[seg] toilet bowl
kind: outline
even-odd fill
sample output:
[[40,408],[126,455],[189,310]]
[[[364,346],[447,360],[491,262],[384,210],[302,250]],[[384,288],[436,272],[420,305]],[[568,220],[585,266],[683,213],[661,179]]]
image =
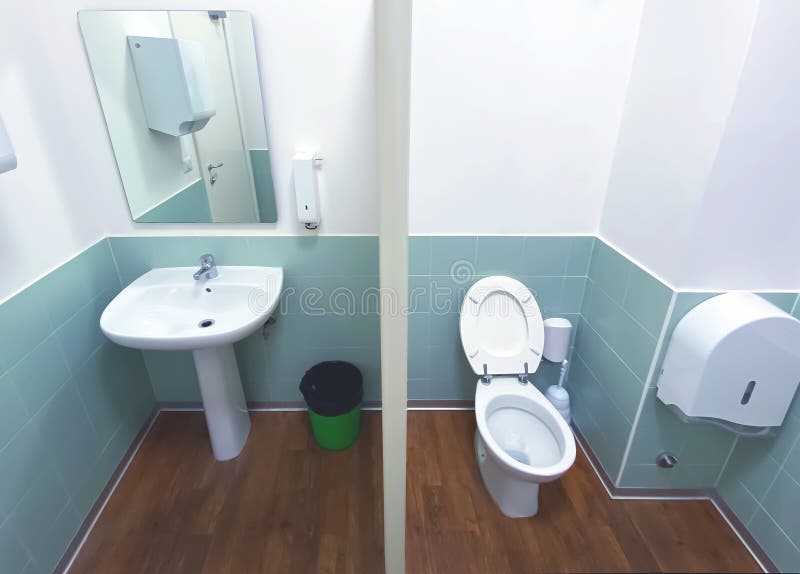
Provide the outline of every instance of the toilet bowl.
[[576,456],[575,440],[570,428],[555,408],[527,378],[537,370],[541,359],[544,341],[543,319],[535,298],[523,284],[511,278],[496,276],[482,279],[474,284],[467,293],[462,305],[460,327],[462,346],[474,372],[481,375],[476,385],[475,412],[477,427],[475,434],[475,451],[484,485],[503,514],[510,517],[528,517],[537,514],[539,484],[555,480],[564,474],[573,464]]
[[477,382],[475,408],[477,427],[475,435],[475,446],[479,467],[485,486],[503,514],[510,517],[528,517],[537,514],[539,484],[556,480],[574,464],[576,449],[573,435],[563,418],[541,392],[530,383],[522,386],[516,377],[494,377],[489,385]]

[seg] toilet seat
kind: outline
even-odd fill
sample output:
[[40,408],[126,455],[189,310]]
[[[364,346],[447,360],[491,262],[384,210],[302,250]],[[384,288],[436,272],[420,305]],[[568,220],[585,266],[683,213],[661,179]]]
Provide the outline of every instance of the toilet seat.
[[544,341],[544,328],[542,315],[536,300],[527,287],[513,277],[493,276],[480,279],[469,289],[462,304],[460,320],[460,332],[463,349],[474,372],[478,374],[500,375],[521,374],[525,372],[535,373],[541,360]]
[[575,442],[571,430],[564,419],[542,393],[531,384],[521,385],[516,377],[493,377],[491,385],[485,385],[479,380],[476,386],[475,411],[478,430],[490,454],[508,471],[518,478],[539,483],[556,479],[565,473],[574,463],[576,452]]

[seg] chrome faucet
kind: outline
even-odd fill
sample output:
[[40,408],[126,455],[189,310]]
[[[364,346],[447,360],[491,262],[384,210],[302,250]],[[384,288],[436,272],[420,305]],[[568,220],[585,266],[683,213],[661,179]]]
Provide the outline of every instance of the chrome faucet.
[[204,277],[207,279],[212,279],[218,277],[218,272],[213,254],[205,254],[200,257],[201,268],[192,275],[195,280],[199,280]]

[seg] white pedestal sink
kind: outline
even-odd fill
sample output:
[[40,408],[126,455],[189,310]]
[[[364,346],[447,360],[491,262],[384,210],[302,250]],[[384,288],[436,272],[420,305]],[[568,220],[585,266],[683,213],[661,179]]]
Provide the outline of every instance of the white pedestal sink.
[[111,301],[101,316],[100,325],[105,335],[117,344],[138,349],[163,350],[192,350],[213,452],[217,460],[228,460],[237,456],[244,446],[250,429],[250,421],[232,343],[247,337],[261,327],[276,307],[282,290],[283,272],[281,268],[263,267],[219,266],[217,278],[193,280],[194,268],[187,267],[154,269],[144,274],[128,286]]

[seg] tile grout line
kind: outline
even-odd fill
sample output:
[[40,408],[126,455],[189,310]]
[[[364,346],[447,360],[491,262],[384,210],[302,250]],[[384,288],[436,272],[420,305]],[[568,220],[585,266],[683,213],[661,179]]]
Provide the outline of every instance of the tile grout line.
[[[597,289],[604,295],[625,315],[644,331],[646,335],[656,342],[659,337],[655,335],[625,308],[623,304],[619,303],[596,281],[587,276],[587,280],[592,282],[592,287]],[[626,296],[627,294],[627,285],[626,287]]]
[[[708,499],[722,518],[742,544],[761,569],[765,573],[770,571],[760,557],[757,552],[753,550],[750,543],[746,538],[734,524],[726,512],[722,510],[716,497],[712,496],[708,498]],[[742,523],[748,535],[754,541],[758,544],[757,540],[750,534],[743,522]],[[716,496],[719,496],[718,491]],[[766,555],[762,548],[761,550]],[[727,505],[722,499],[723,503]]]
[[739,440],[740,435],[736,435],[718,475],[714,483],[715,489],[719,484],[720,480],[721,480],[728,465]]
[[782,526],[751,492],[740,480],[739,482],[742,486],[756,502],[756,507],[748,520],[744,525],[747,528],[760,510],[771,520],[782,535],[786,538],[790,545],[800,552],[800,548],[786,532]]
[[608,348],[611,352],[624,366],[635,378],[638,381],[644,385],[646,381],[642,381],[639,376],[625,361],[617,352],[609,342],[605,340],[601,334],[592,326],[590,321],[586,317],[581,314],[586,324]]
[[583,365],[598,384],[603,392],[603,393],[626,422],[632,426],[633,423],[618,405],[599,378],[589,366],[584,358],[582,357],[580,352],[576,349],[574,353]]
[[[737,478],[736,480],[740,485],[755,502],[756,506],[750,516],[746,521],[742,521],[745,527],[748,527],[758,512],[760,510],[769,517],[778,529],[795,549],[800,553],[800,547],[798,547],[784,529],[768,510],[762,503],[759,497],[755,496],[751,491],[742,481]],[[763,496],[766,497],[767,492],[770,490],[781,471],[783,465],[781,465],[772,481],[765,491]],[[799,485],[800,485],[790,474],[789,478]]]
[[619,472],[617,477],[616,484],[620,484],[630,453],[636,432],[642,413],[649,388],[655,374],[655,372],[667,334],[677,298],[677,292],[673,291],[672,296],[663,321],[660,335],[655,348],[648,375],[644,383],[641,397],[621,463]]
[[[4,373],[9,373],[15,369],[20,363],[27,359],[52,337],[58,348],[65,363],[66,369],[69,374],[68,379],[75,374],[69,364],[67,355],[63,348],[58,336],[58,334],[68,322],[75,318],[78,314],[91,304],[93,304],[99,297],[107,292],[111,288],[107,288],[92,296],[87,302],[80,305],[77,310],[64,319],[63,322],[56,326],[53,323],[48,312],[47,316],[50,333],[11,365],[6,367]],[[90,353],[90,357],[98,349],[96,348]],[[86,363],[79,365],[78,369]]]
[[[774,476],[765,490],[762,498],[766,501],[767,496],[779,477],[784,471],[785,465],[794,450],[800,442],[800,433],[797,434],[782,461],[779,462],[778,468]],[[762,503],[761,499],[756,498],[756,500],[766,514],[770,516],[776,524],[780,527],[783,533],[783,529],[778,523]],[[788,473],[786,473],[790,480],[794,481],[797,485],[798,482],[793,476]]]
[[111,255],[112,261],[114,265],[117,277],[119,288],[122,289],[123,285],[120,269],[117,259],[116,253],[114,251],[113,245],[110,237],[106,237],[105,240],[108,246],[109,251]]
[[741,520],[746,527],[750,523],[759,509],[766,511],[762,506],[757,496],[755,496],[747,486],[739,479],[734,478],[745,491],[747,495],[751,497],[755,503],[755,507],[750,514],[745,520]]

